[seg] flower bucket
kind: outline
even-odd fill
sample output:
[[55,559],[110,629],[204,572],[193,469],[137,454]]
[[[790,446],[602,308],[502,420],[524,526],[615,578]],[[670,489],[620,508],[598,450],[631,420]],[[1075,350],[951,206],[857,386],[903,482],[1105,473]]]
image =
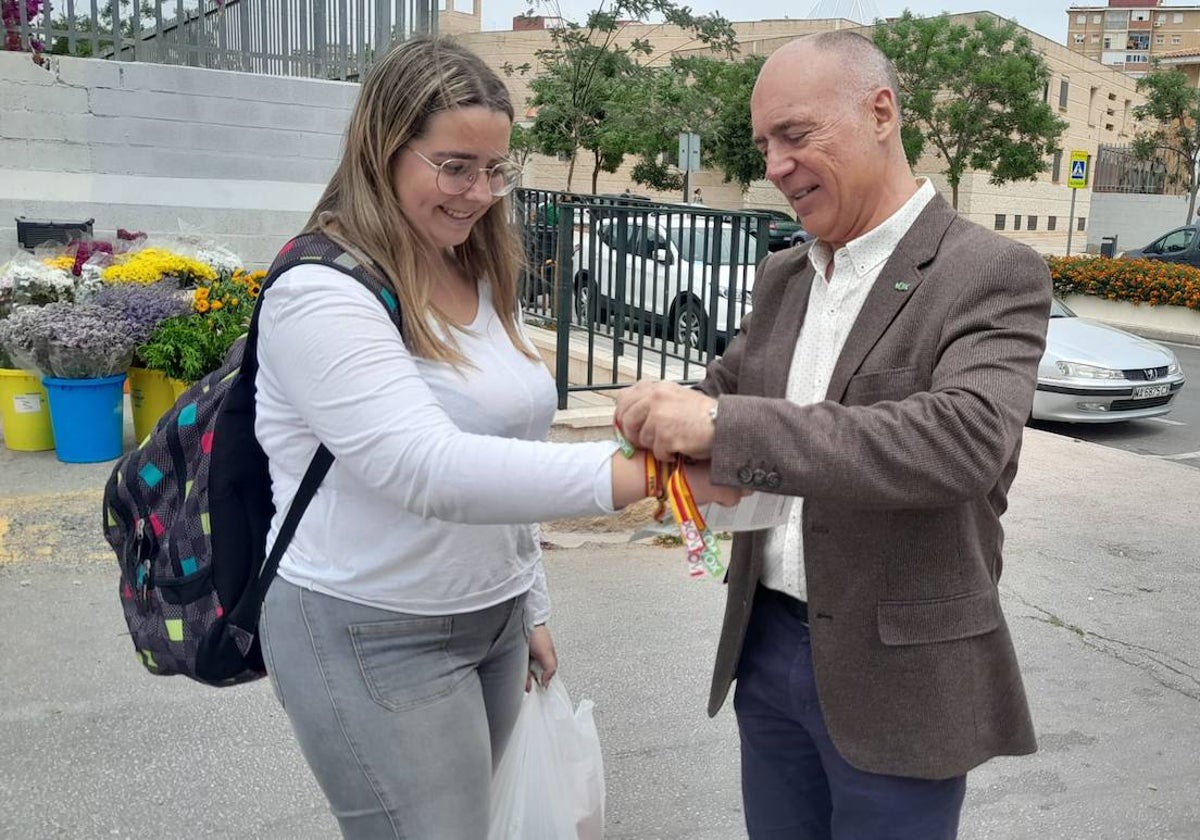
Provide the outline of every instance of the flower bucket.
[[0,369],[0,419],[2,419],[5,445],[8,449],[19,451],[41,451],[53,449],[55,445],[47,394],[38,377],[23,370]]
[[173,393],[173,402],[177,400],[194,384],[169,377],[168,381]]
[[132,367],[129,371],[129,392],[135,438],[140,443],[152,431],[160,418],[171,409],[176,399],[171,380],[161,371],[139,367]]
[[42,380],[48,394],[58,459],[68,463],[88,463],[112,460],[120,456],[123,449],[123,390],[125,373],[113,376],[93,379],[66,379],[46,377]]

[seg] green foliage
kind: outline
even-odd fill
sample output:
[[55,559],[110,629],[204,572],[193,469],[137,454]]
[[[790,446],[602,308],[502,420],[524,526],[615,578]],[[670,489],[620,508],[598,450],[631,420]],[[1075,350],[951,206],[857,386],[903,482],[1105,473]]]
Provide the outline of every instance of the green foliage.
[[913,164],[927,150],[941,160],[957,208],[958,187],[966,170],[989,171],[992,184],[1034,179],[1047,168],[1047,159],[1055,150],[1067,124],[1058,118],[1042,97],[1050,76],[1045,61],[1015,24],[984,14],[971,26],[953,23],[947,15],[922,19],[907,11],[900,17],[877,25],[874,41],[897,67],[903,120],[902,137],[908,159]]
[[[50,54],[89,57],[93,55],[92,36],[96,33],[97,45],[102,56],[112,51],[115,46],[113,20],[118,12],[121,20],[120,30],[123,43],[129,44],[134,38],[133,0],[112,0],[104,0],[99,5],[99,13],[97,19],[90,16],[90,6],[82,3],[76,3],[74,20],[69,19],[64,12],[52,19],[50,24],[51,38]],[[153,28],[155,24],[155,7],[149,0],[139,0],[139,28],[144,31]],[[73,46],[67,36],[73,24],[75,32],[75,41]]]
[[1176,159],[1177,165],[1167,167],[1167,178],[1170,183],[1187,187],[1190,198],[1185,223],[1191,220],[1195,207],[1197,190],[1200,184],[1195,173],[1200,157],[1200,91],[1191,85],[1186,74],[1177,68],[1167,69],[1157,68],[1137,81],[1137,89],[1147,97],[1146,103],[1134,107],[1134,116],[1139,122],[1149,126],[1137,132],[1133,145],[1134,153],[1145,161],[1164,156]]
[[675,0],[611,0],[589,13],[583,26],[573,21],[551,31],[552,45],[535,53],[536,65],[506,66],[508,74],[536,72],[529,84],[533,94],[529,103],[538,110],[532,130],[533,146],[542,154],[571,156],[567,188],[571,188],[577,154],[581,149],[591,153],[593,192],[600,171],[616,171],[627,154],[638,153],[650,157],[647,141],[634,116],[643,123],[648,115],[626,110],[631,101],[644,101],[655,84],[648,69],[655,59],[653,44],[643,38],[624,40],[620,37],[628,21],[657,17],[690,33],[698,42],[713,51],[730,55],[737,50],[732,25],[720,15],[694,15],[689,8],[677,5]]
[[186,382],[195,382],[222,365],[230,348],[247,329],[244,316],[236,312],[222,313],[195,314],[173,317],[160,324],[148,341],[137,348],[137,354],[146,367],[162,371],[169,377]]

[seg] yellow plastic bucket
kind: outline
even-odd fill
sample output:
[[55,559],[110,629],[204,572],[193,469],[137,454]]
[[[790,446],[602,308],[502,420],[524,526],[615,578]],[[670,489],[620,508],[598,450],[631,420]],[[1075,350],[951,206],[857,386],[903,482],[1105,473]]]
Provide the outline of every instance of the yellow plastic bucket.
[[177,400],[194,384],[173,378],[168,380],[172,389],[174,397],[174,400]]
[[128,379],[135,438],[140,443],[154,428],[158,421],[173,405],[176,398],[171,382],[162,371],[133,366],[129,371]]
[[23,370],[0,369],[0,416],[2,420],[5,446],[9,449],[20,451],[41,451],[54,449],[55,445],[49,409],[48,396],[38,377]]

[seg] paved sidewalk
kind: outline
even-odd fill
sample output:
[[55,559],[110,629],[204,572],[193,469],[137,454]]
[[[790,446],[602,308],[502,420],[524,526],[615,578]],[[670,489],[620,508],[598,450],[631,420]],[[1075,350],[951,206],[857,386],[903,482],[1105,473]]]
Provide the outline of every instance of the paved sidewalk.
[[[1042,751],[1030,758],[995,760],[971,775],[962,840],[1198,840],[1200,824],[1200,471],[1030,430],[1009,514],[1003,598],[1024,670]],[[0,760],[0,838],[329,838],[337,833],[265,683],[217,691],[181,680],[150,677],[136,665],[120,616],[114,568],[98,531],[99,490],[111,465],[63,466],[49,456],[0,452]],[[723,594],[719,585],[687,581],[680,550],[639,544],[583,542],[581,535],[546,535],[564,547],[546,553],[563,675],[574,699],[593,698],[605,751],[610,840],[735,840],[742,837],[735,723],[728,707],[713,721],[703,713]]]

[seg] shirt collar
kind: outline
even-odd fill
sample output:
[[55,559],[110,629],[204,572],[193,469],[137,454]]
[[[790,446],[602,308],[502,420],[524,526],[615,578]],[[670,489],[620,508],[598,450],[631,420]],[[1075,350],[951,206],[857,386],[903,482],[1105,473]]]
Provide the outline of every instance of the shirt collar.
[[[846,244],[844,249],[848,254],[857,274],[863,276],[888,259],[926,206],[936,193],[929,178],[920,178],[918,190],[890,217],[874,228]],[[823,278],[834,255],[827,243],[817,239],[810,251],[810,259]]]

